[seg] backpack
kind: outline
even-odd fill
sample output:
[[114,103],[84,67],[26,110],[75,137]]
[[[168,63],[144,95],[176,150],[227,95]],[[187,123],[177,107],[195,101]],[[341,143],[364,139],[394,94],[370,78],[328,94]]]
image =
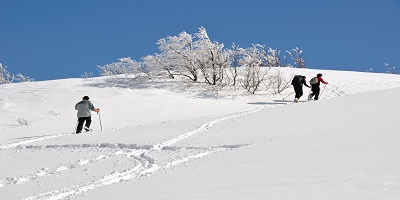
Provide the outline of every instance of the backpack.
[[296,75],[293,79],[291,83],[293,85],[301,85],[301,81],[302,75]]
[[317,77],[313,77],[310,81],[310,83],[311,85],[316,84],[319,82]]

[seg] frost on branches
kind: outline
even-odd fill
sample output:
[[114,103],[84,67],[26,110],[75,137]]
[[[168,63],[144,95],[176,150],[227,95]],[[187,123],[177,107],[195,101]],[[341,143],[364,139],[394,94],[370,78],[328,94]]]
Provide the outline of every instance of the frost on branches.
[[19,73],[15,75],[7,71],[7,66],[3,66],[0,62],[0,84],[5,84],[19,82],[30,82],[34,81],[33,79],[27,76],[23,76],[23,75]]
[[387,69],[386,73],[387,72],[389,74],[395,74],[395,67],[388,64],[389,63],[384,63],[384,65]]
[[290,55],[294,62],[297,66],[297,68],[306,68],[305,63],[303,57],[303,51],[301,50],[297,47],[296,48],[286,52]]
[[113,75],[126,74],[132,74],[136,77],[140,76],[144,73],[146,73],[146,71],[143,66],[143,63],[139,62],[137,62],[129,57],[125,57],[127,58],[121,58],[117,59],[120,61],[107,64],[102,66],[98,66],[101,75],[109,76]]
[[[156,78],[162,76],[171,78],[182,77],[192,82],[201,82],[210,85],[219,85],[224,86],[229,85],[236,86],[240,86],[250,93],[254,93],[259,90],[262,85],[271,85],[270,83],[266,84],[267,79],[271,82],[271,76],[267,76],[270,69],[275,68],[292,66],[287,62],[285,55],[281,59],[281,51],[259,44],[255,44],[248,48],[242,48],[234,44],[229,48],[225,48],[224,44],[211,40],[205,28],[200,27],[198,33],[192,34],[182,32],[176,36],[168,36],[158,40],[157,45],[160,52],[153,55],[149,55],[142,58],[140,62],[137,62],[128,58],[119,59],[119,62],[115,62],[98,67],[102,75],[131,74],[144,74],[151,78]],[[297,48],[291,51],[287,51],[298,67],[305,67],[302,57],[302,51]],[[281,92],[281,87],[275,88],[277,93]],[[279,76],[273,80],[280,80]]]
[[270,64],[268,60],[268,56],[265,50],[265,47],[261,45],[252,45],[254,46],[243,51],[243,58],[239,61],[244,68],[244,76],[240,84],[249,92],[253,94],[258,90],[260,86],[266,79],[268,72],[271,68]]

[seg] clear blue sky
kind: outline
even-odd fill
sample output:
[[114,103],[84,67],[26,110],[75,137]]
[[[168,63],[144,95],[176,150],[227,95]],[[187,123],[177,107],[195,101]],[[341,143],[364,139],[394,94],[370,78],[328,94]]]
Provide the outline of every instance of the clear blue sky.
[[98,76],[97,66],[113,62],[119,58],[128,57],[138,61],[144,56],[158,53],[157,40],[170,36],[175,36],[184,31],[194,35],[202,25],[206,29],[211,39],[223,43],[227,47],[234,43],[246,48],[254,44],[262,44],[282,51],[297,47],[304,51],[304,57],[308,68],[359,71],[365,71],[370,68],[378,72],[385,72],[384,61],[396,67],[396,73],[400,73],[400,0],[239,0],[82,0],[0,0],[0,61],[12,73],[20,73],[38,80],[78,77],[85,72],[92,72]]

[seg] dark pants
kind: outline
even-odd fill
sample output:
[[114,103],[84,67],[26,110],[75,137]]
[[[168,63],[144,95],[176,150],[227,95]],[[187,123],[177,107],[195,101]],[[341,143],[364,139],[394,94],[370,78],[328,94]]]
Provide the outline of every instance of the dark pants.
[[314,99],[314,100],[318,100],[318,99],[320,92],[320,88],[318,84],[311,85],[312,87],[312,93],[310,95],[311,99],[314,95],[315,96]]
[[[76,131],[76,133],[81,133],[83,126],[84,122],[85,124],[85,128],[86,126],[89,130],[90,125],[92,120],[91,121],[91,116],[87,117],[79,117],[78,120],[78,125]],[[86,120],[86,124],[85,122]]]
[[303,90],[302,86],[294,86],[295,95],[296,96],[294,97],[299,99],[303,94]]

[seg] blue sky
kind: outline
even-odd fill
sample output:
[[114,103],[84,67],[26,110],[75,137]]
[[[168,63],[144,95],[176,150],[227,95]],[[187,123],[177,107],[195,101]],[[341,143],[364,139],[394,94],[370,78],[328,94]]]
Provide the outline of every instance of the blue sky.
[[298,47],[304,51],[304,58],[308,68],[359,71],[365,71],[370,68],[377,72],[385,72],[384,62],[396,67],[396,73],[400,73],[400,0],[239,0],[119,0],[115,1],[97,0],[42,0],[38,1],[22,0],[0,0],[0,63],[8,67],[8,71],[32,77],[37,81],[64,78],[79,77],[85,72],[92,72],[98,76],[97,66],[113,62],[122,57],[129,57],[138,61],[144,56],[158,53],[157,40],[170,36],[175,36],[184,31],[191,34],[198,32],[198,28],[203,26],[212,40],[224,43],[227,48],[233,43],[245,48],[255,44],[261,44],[283,51]]

